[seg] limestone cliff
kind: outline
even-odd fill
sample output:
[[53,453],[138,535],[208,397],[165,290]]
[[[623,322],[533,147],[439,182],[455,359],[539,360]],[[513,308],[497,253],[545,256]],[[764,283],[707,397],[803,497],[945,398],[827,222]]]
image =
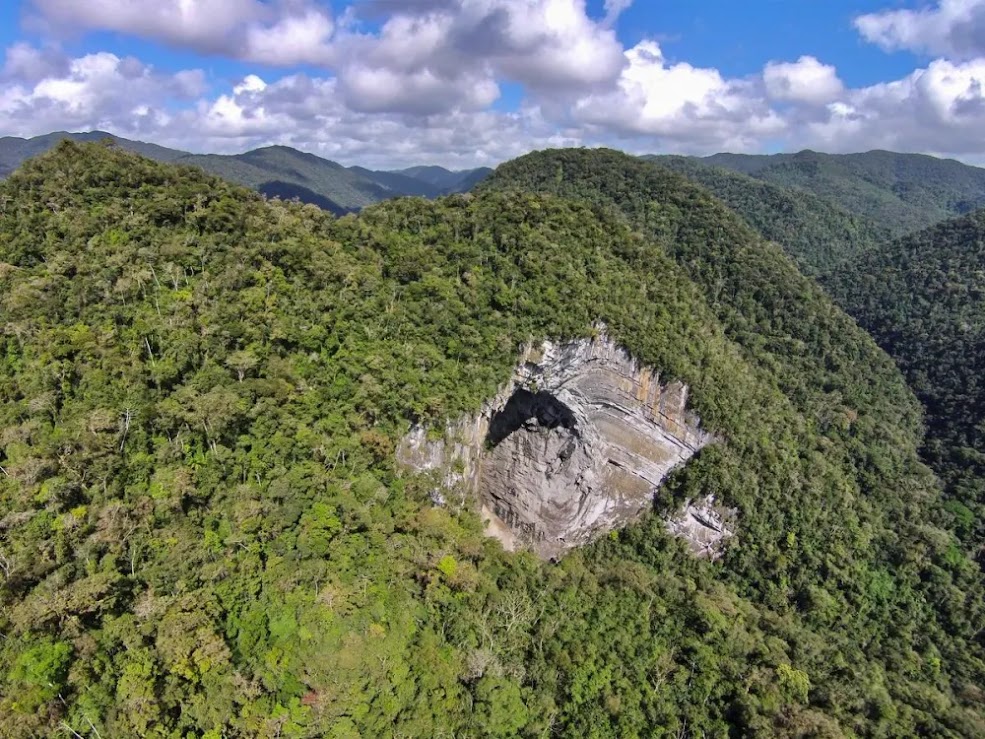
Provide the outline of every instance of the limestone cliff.
[[[397,450],[400,461],[414,470],[439,470],[442,487],[433,494],[440,503],[454,490],[477,496],[490,532],[508,547],[528,546],[542,556],[553,558],[635,518],[651,503],[655,490],[673,467],[685,461],[710,440],[695,415],[687,411],[687,387],[677,382],[662,385],[653,369],[641,365],[602,333],[596,338],[524,348],[510,383],[476,415],[450,424],[441,439],[431,440],[423,427],[412,429]],[[730,532],[718,518],[719,532],[701,532],[700,550],[710,554],[719,540]],[[694,527],[677,527],[686,534]]]

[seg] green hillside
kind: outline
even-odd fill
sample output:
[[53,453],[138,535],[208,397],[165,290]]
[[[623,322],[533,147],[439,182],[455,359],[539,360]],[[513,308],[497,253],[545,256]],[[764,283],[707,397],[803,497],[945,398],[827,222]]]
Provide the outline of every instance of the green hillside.
[[377,171],[358,166],[348,168],[351,172],[376,183],[387,190],[410,195],[434,198],[444,194],[441,188],[425,180],[416,178],[396,172]]
[[691,157],[671,156],[648,156],[642,158],[672,170],[703,186],[737,213],[751,226],[765,237],[780,244],[806,274],[817,275],[833,267],[848,257],[859,253],[889,238],[889,231],[864,217],[853,214],[832,201],[799,187],[783,187]]
[[[332,204],[314,203],[338,213],[354,210],[398,194],[334,162],[287,147],[271,146],[236,155],[190,155],[181,159],[180,163],[196,166],[230,181],[265,193],[274,188],[279,188],[272,194],[280,196],[290,195],[290,187],[301,188],[298,192],[299,197],[306,191],[319,196]],[[309,199],[301,197],[303,202]]]
[[468,191],[491,174],[492,169],[484,167],[474,169],[453,171],[439,166],[431,166],[411,167],[394,173],[428,183],[442,193],[451,194]]
[[963,535],[978,544],[985,544],[985,361],[985,211],[979,211],[880,247],[829,275],[824,281],[829,291],[896,360],[926,409],[928,435],[925,450],[928,460],[948,484],[950,508]]
[[440,167],[418,167],[402,172],[375,171],[356,166],[347,168],[335,162],[285,146],[272,146],[233,155],[194,154],[127,139],[98,131],[83,133],[58,132],[29,139],[9,137],[0,139],[0,179],[7,176],[28,159],[48,151],[65,138],[80,142],[96,142],[110,138],[121,148],[161,162],[191,164],[232,182],[252,188],[269,197],[300,200],[340,215],[386,199],[401,196],[421,196],[431,198],[450,193],[466,191],[492,171],[486,168],[453,172]]
[[[982,574],[939,526],[939,482],[918,460],[919,406],[889,358],[782,253],[701,189],[658,167],[613,152],[551,151],[507,163],[475,195],[390,201],[338,219],[311,206],[269,201],[189,167],[164,166],[109,147],[64,143],[0,184],[0,629],[0,736],[49,736],[67,727],[83,736],[229,737],[488,736],[981,736],[985,731]],[[412,421],[436,422],[479,407],[508,377],[521,343],[589,335],[600,319],[636,358],[689,385],[692,405],[717,439],[673,477],[658,498],[661,510],[710,493],[737,510],[739,532],[719,562],[694,559],[655,514],[553,564],[501,550],[469,507],[434,507],[429,477],[403,477],[394,466],[393,447]]]
[[161,162],[173,162],[187,155],[187,152],[171,149],[153,144],[114,137],[107,133],[100,131],[80,133],[70,133],[62,131],[31,138],[7,137],[0,138],[0,178],[6,177],[25,161],[46,152],[68,137],[79,142],[96,142],[113,137],[122,148]]
[[847,211],[885,227],[898,236],[929,226],[946,219],[985,206],[985,169],[924,155],[874,151],[857,154],[835,155],[805,151],[794,154],[760,155],[719,154],[701,159],[704,163],[737,171],[782,187],[798,187],[834,202]]

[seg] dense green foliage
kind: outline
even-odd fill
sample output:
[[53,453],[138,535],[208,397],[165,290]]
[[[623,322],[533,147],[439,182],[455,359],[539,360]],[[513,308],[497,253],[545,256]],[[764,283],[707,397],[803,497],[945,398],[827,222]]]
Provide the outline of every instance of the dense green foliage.
[[677,156],[649,156],[642,158],[670,169],[703,186],[742,217],[749,225],[765,237],[781,245],[805,274],[816,275],[825,272],[846,259],[888,239],[889,232],[868,219],[848,212],[834,202],[799,187],[783,187],[711,164],[697,158]]
[[985,169],[923,155],[878,151],[856,154],[835,155],[804,151],[795,154],[759,155],[718,154],[702,159],[702,163],[734,170],[785,188],[798,187],[833,202],[847,211],[888,229],[897,236],[921,229],[951,217],[985,206]]
[[[485,192],[436,201],[398,199],[337,220],[311,206],[266,201],[192,169],[163,166],[105,147],[64,144],[0,184],[0,628],[0,735],[39,736],[70,730],[85,736],[231,737],[400,736],[976,736],[985,732],[981,631],[985,617],[980,574],[948,532],[934,526],[938,481],[917,461],[918,406],[887,357],[782,254],[704,192],[660,168],[611,153],[562,152],[531,156],[501,168]],[[662,504],[711,493],[738,510],[739,534],[718,564],[692,558],[654,515],[553,565],[501,551],[469,510],[434,508],[427,478],[401,476],[393,461],[393,445],[411,421],[437,421],[477,407],[507,378],[521,342],[588,335],[599,319],[640,359],[689,384],[694,407],[719,439],[671,479]],[[516,190],[553,188],[591,203]]]
[[924,451],[929,462],[945,481],[951,501],[949,505],[961,534],[978,547],[985,544],[985,380],[985,212],[979,211],[880,247],[825,277],[827,289],[894,358],[927,410],[927,439]]

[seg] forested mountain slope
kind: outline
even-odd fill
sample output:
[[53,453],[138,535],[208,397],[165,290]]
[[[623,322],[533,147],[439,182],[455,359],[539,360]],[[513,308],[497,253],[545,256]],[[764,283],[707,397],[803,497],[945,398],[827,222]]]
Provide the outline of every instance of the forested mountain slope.
[[960,215],[985,205],[985,169],[924,155],[876,151],[864,153],[836,155],[803,151],[795,154],[755,155],[718,154],[701,159],[704,163],[737,171],[779,186],[801,188],[835,202],[847,211],[885,227],[898,236],[929,226],[956,215]]
[[[477,195],[390,201],[337,220],[312,206],[268,201],[190,168],[159,165],[108,147],[65,143],[0,184],[0,645],[0,735],[48,736],[66,726],[84,736],[232,737],[757,735],[762,736],[980,736],[985,730],[982,575],[948,532],[934,526],[939,483],[916,458],[918,407],[891,361],[783,255],[702,190],[654,166],[610,153],[554,152],[506,164]],[[637,358],[691,387],[691,403],[718,441],[693,458],[658,495],[662,507],[712,493],[738,511],[738,534],[717,564],[693,558],[655,515],[552,564],[500,550],[469,509],[433,507],[430,479],[399,474],[392,449],[411,421],[438,421],[478,407],[508,377],[522,342],[589,335],[599,320]],[[569,201],[523,189],[562,189]]]
[[476,169],[452,171],[442,167],[441,166],[417,166],[395,172],[428,183],[446,193],[464,192],[469,190],[489,175],[493,170],[487,167],[481,167]]
[[417,167],[401,172],[375,171],[356,166],[347,168],[335,162],[285,146],[270,146],[235,155],[195,154],[114,136],[103,131],[81,133],[58,132],[29,139],[10,137],[0,139],[0,178],[6,177],[26,160],[47,151],[65,139],[83,142],[96,142],[111,138],[119,147],[161,162],[190,164],[235,183],[252,188],[270,197],[296,198],[337,214],[343,214],[389,198],[408,195],[434,198],[444,194],[468,190],[491,171],[486,168],[453,172],[440,167]]
[[46,152],[67,138],[80,142],[96,142],[112,137],[120,147],[161,162],[173,162],[188,155],[188,153],[148,143],[123,139],[101,131],[79,133],[56,132],[27,139],[16,137],[0,137],[0,178],[6,177],[25,161]]
[[889,230],[864,217],[850,213],[835,202],[798,187],[783,187],[691,157],[675,156],[646,156],[642,158],[670,169],[703,186],[741,216],[751,226],[765,237],[783,246],[805,274],[817,275],[850,257],[889,239]]
[[824,279],[827,289],[895,359],[926,408],[928,435],[925,451],[929,461],[946,482],[952,499],[950,506],[963,535],[979,545],[985,544],[985,327],[985,211],[979,211],[885,245],[842,267]]
[[360,166],[349,167],[350,172],[354,173],[391,191],[398,192],[408,195],[420,196],[432,198],[445,194],[442,189],[424,180],[418,179],[396,172],[371,170]]
[[401,194],[337,163],[284,146],[271,146],[235,155],[188,155],[177,163],[194,165],[237,184],[244,185],[272,197],[287,199],[297,197],[303,202],[310,203],[339,214],[362,207]]

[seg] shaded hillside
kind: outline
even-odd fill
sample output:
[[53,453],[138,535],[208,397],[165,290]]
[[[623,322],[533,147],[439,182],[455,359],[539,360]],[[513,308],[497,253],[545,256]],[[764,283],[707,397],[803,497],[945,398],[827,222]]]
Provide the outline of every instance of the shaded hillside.
[[262,185],[284,188],[291,186],[303,188],[334,203],[338,211],[354,210],[398,194],[334,162],[287,147],[271,146],[236,155],[190,155],[180,160],[181,164],[191,164],[230,181],[256,189]]
[[442,167],[433,166],[419,166],[401,170],[395,173],[408,176],[420,181],[426,182],[435,187],[443,194],[450,194],[468,191],[491,174],[493,170],[486,167],[468,170],[451,171]]
[[466,192],[470,191],[486,179],[492,174],[493,169],[485,167],[481,167],[470,171],[464,172],[462,177],[458,179],[455,183],[446,189],[447,193]]
[[952,502],[950,507],[963,535],[980,544],[985,543],[985,343],[985,211],[979,211],[888,244],[839,269],[824,280],[829,291],[895,359],[927,410],[927,442],[924,450],[929,462],[947,482]]
[[[113,149],[66,143],[0,184],[0,467],[0,625],[0,735],[44,735],[65,729],[104,736],[640,736],[659,733],[723,736],[979,736],[983,733],[982,576],[933,521],[938,483],[916,460],[917,406],[890,360],[783,255],[702,190],[659,168],[614,154],[549,153],[502,166],[488,188],[470,197],[394,200],[337,220],[313,207],[269,201],[189,167],[162,166]],[[506,380],[524,341],[589,336],[598,320],[640,361],[691,387],[690,403],[718,440],[691,460],[658,495],[662,509],[711,494],[737,511],[739,532],[720,563],[694,559],[655,514],[552,565],[486,540],[471,507],[434,507],[431,479],[398,474],[392,449],[411,421],[438,422],[478,408]],[[592,204],[516,190],[558,182]]]
[[425,180],[418,179],[397,172],[377,171],[357,166],[349,167],[350,171],[389,190],[399,192],[408,195],[413,195],[434,198],[443,194],[442,189]]
[[985,205],[985,169],[924,155],[874,151],[858,154],[835,155],[805,151],[794,154],[758,155],[719,154],[701,159],[705,163],[734,170],[780,186],[802,188],[836,203],[849,212],[886,227],[895,235],[901,235],[970,211]]
[[800,188],[780,186],[691,157],[671,156],[648,156],[642,158],[668,168],[703,186],[741,216],[748,224],[765,237],[781,245],[806,274],[816,275],[829,269],[846,258],[857,254],[889,238],[889,232],[869,219],[848,212],[832,201]]

